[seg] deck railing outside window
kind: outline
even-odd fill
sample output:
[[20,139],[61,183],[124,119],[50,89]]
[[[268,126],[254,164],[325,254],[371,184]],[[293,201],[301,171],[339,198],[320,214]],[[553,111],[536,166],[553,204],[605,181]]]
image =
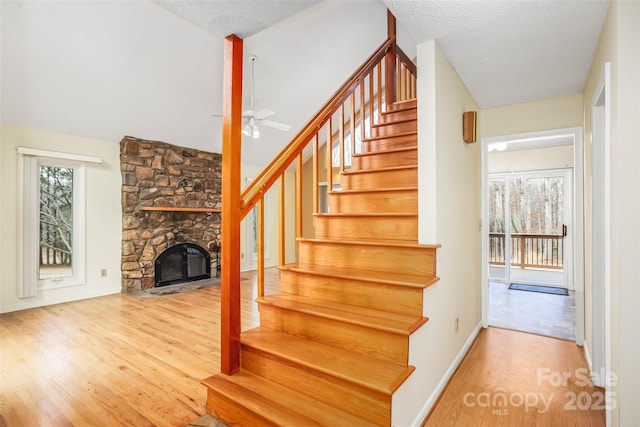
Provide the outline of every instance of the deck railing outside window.
[[[511,236],[511,265],[523,268],[529,267],[534,268],[563,269],[563,235],[537,234],[513,233]],[[489,238],[489,261],[490,265],[505,265],[505,260],[506,250],[504,233],[490,233]]]

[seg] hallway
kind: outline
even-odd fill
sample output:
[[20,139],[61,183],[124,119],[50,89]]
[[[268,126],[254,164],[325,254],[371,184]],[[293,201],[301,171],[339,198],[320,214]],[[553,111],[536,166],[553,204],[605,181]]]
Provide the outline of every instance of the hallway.
[[430,427],[455,426],[605,426],[604,390],[593,386],[590,382],[586,363],[581,348],[568,341],[491,327],[481,331],[469,352],[454,375],[429,416],[422,425]]

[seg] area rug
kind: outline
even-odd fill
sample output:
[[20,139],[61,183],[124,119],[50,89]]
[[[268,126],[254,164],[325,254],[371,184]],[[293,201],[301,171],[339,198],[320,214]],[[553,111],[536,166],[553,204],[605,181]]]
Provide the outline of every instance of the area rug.
[[511,283],[508,289],[542,293],[553,294],[557,295],[568,296],[568,290],[565,288],[550,287],[546,286],[534,285]]
[[162,296],[171,295],[179,293],[208,288],[220,285],[220,278],[210,278],[186,283],[182,283],[158,287],[138,291],[128,294],[141,300]]

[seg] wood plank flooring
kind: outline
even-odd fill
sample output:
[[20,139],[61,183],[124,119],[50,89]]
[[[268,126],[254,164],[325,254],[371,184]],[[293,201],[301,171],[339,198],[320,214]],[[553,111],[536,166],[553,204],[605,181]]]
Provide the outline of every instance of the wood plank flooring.
[[[143,300],[120,294],[0,315],[0,426],[183,426],[205,414],[206,389],[199,382],[219,369],[219,287],[193,291]],[[562,410],[569,402],[563,393],[589,393],[594,401],[599,389],[578,386],[573,375],[566,388],[556,387],[543,380],[541,386],[536,385],[536,368],[548,368],[550,375],[557,372],[572,372],[585,365],[580,348],[570,342],[505,330],[491,328],[482,332],[424,426],[484,426],[511,425],[550,426],[581,425],[604,426],[604,411]],[[464,397],[470,392],[477,394],[467,398],[468,403],[484,391],[495,397],[500,387],[507,393],[542,393],[546,400],[553,393],[553,403],[548,412],[525,411],[525,406],[500,408],[464,405]],[[245,272],[242,283],[243,330],[258,325],[254,274]],[[266,274],[266,293],[278,291],[277,269],[267,269]],[[572,402],[578,406],[585,402]],[[544,409],[540,401],[537,408]]]
[[[143,300],[119,294],[0,315],[0,426],[183,426],[205,414],[206,390],[199,382],[219,370],[220,310],[220,287],[215,287]],[[258,325],[255,278],[254,273],[243,274],[242,288],[243,330]],[[266,271],[266,293],[277,291],[277,268]]]
[[454,375],[431,413],[422,425],[427,427],[458,426],[605,426],[603,390],[592,385],[588,379],[585,362],[581,348],[568,341],[515,331],[496,328],[482,330],[469,352]]

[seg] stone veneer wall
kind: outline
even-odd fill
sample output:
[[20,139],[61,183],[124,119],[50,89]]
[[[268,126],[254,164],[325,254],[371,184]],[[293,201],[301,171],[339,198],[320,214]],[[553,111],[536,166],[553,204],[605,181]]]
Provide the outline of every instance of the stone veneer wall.
[[220,244],[220,213],[205,213],[158,211],[141,211],[140,207],[198,207],[219,208],[221,201],[221,154],[207,152],[175,146],[163,142],[143,140],[127,136],[120,143],[120,158],[122,178],[122,289],[125,293],[154,287],[154,261],[165,249],[178,243],[195,243],[206,249],[211,256],[211,273],[215,277],[216,267],[216,251]]

